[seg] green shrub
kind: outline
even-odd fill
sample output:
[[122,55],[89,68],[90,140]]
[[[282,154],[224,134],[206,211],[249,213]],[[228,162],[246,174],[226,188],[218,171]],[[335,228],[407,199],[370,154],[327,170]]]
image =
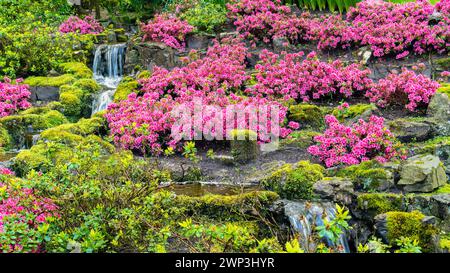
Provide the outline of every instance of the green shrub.
[[278,193],[282,198],[297,199],[312,199],[312,188],[314,183],[324,178],[324,173],[325,169],[320,165],[316,164],[312,164],[308,161],[301,161],[295,164],[285,164],[262,181],[263,186]]
[[187,21],[191,25],[195,27],[197,31],[203,32],[214,33],[214,31],[219,31],[221,26],[225,25],[227,18],[227,10],[224,5],[218,4],[208,1],[203,0],[194,6],[189,8],[180,15],[180,18]]
[[288,117],[289,119],[300,123],[301,128],[310,128],[320,130],[324,125],[324,114],[318,106],[309,104],[299,104],[297,105],[293,105],[289,107],[289,113]]
[[117,102],[124,100],[128,98],[128,95],[132,93],[138,89],[138,82],[131,77],[125,77],[120,83],[118,86],[114,95],[114,101]]

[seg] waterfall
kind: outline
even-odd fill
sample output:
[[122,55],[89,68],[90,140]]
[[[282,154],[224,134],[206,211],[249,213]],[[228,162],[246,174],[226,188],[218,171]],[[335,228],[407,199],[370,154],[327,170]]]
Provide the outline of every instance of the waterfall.
[[112,45],[101,45],[96,48],[93,65],[94,79],[103,87],[103,91],[94,99],[92,109],[92,115],[100,111],[106,109],[109,104],[113,101],[114,94],[123,76],[123,67],[125,59],[126,44],[116,44]]
[[[292,228],[299,233],[299,239],[301,247],[306,251],[309,252],[313,251],[316,243],[311,240],[311,236],[316,226],[324,226],[323,218],[330,220],[334,218],[336,214],[334,203],[327,202],[323,203],[315,202],[301,202],[285,201],[285,214],[288,218]],[[339,244],[343,246],[344,252],[349,253],[350,251],[347,238],[345,234],[342,234],[339,239]],[[327,238],[325,238],[325,243],[329,246],[333,246],[333,242]]]

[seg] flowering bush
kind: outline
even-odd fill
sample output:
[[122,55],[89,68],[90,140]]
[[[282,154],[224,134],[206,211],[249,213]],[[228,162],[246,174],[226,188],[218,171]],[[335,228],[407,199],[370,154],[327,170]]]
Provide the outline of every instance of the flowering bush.
[[349,97],[356,91],[362,91],[370,88],[372,81],[368,77],[370,70],[361,70],[357,64],[353,64],[346,66],[340,61],[336,60],[331,63],[321,62],[313,51],[302,62],[303,52],[289,54],[283,53],[282,58],[278,55],[265,50],[260,55],[261,62],[255,66],[257,71],[255,77],[257,81],[256,85],[248,89],[247,91],[254,94],[277,97],[281,96],[286,99],[299,99],[306,102],[312,99],[316,100],[325,97]]
[[262,41],[266,43],[270,42],[273,38],[282,37],[286,37],[292,42],[299,42],[307,39],[309,26],[309,14],[305,13],[300,17],[292,14],[290,8],[286,6],[280,5],[280,1],[264,0],[236,0],[227,5],[229,11],[229,17],[234,20],[234,24],[239,32],[246,38],[252,39],[255,41]]
[[427,77],[420,74],[418,76],[415,72],[405,69],[404,68],[400,74],[390,74],[384,79],[380,79],[366,94],[370,101],[375,103],[379,106],[384,107],[388,105],[404,105],[409,111],[414,111],[418,108],[427,106],[431,98],[439,87],[439,84]]
[[436,11],[440,12],[444,14],[450,14],[450,0],[440,0],[435,6]]
[[162,42],[171,47],[177,49],[181,50],[185,48],[185,44],[184,40],[186,35],[195,29],[185,21],[179,19],[175,16],[167,14],[162,14],[155,16],[155,18],[147,24],[141,24],[141,30],[144,34],[143,39],[145,41],[155,41]]
[[16,112],[16,111],[29,108],[31,105],[28,101],[30,94],[28,85],[21,85],[21,78],[13,82],[8,78],[3,79],[6,82],[0,82],[0,117],[8,116]]
[[447,50],[449,46],[449,20],[448,15],[444,15],[444,18],[436,24],[432,25],[429,24],[429,17],[434,11],[434,7],[426,1],[420,0],[416,2],[397,4],[378,0],[374,1],[363,1],[354,8],[349,9],[346,21],[339,16],[322,17],[319,23],[316,24],[316,28],[312,30],[314,39],[318,40],[318,45],[319,49],[345,48],[355,45],[361,46],[369,45],[373,51],[374,56],[379,57],[394,53],[398,59],[403,58],[413,52],[419,54],[433,50],[440,52]]
[[80,18],[76,16],[71,16],[64,22],[60,25],[59,30],[62,33],[68,33],[91,34],[98,34],[102,32],[104,30],[102,26],[91,16],[87,16],[83,19]]
[[384,127],[384,119],[376,116],[371,116],[368,123],[361,119],[356,123],[349,126],[340,123],[334,115],[327,115],[325,119],[328,129],[321,135],[315,136],[314,139],[317,144],[309,147],[308,152],[315,156],[318,156],[320,160],[324,162],[327,167],[330,167],[342,164],[349,165],[359,164],[361,162],[374,159],[382,163],[395,158],[405,158],[404,152],[390,131]]
[[6,169],[2,169],[0,176],[0,250],[3,252],[38,252],[42,251],[42,244],[48,228],[47,222],[48,218],[57,216],[56,212],[57,208],[52,200],[38,196],[33,191],[33,189],[25,187],[23,181],[12,176],[12,172]]
[[[248,78],[245,71],[245,59],[247,54],[247,50],[245,46],[241,41],[233,39],[229,40],[225,39],[220,43],[216,41],[213,46],[208,49],[205,57],[200,59],[189,62],[186,66],[169,71],[163,68],[155,67],[153,74],[150,78],[141,80],[140,83],[144,92],[156,92],[161,95],[165,94],[169,94],[176,98],[177,102],[189,101],[192,96],[204,98],[208,96],[209,100],[207,103],[212,102],[220,104],[227,103],[226,93],[232,90],[239,90]],[[219,102],[223,99],[223,103]]]

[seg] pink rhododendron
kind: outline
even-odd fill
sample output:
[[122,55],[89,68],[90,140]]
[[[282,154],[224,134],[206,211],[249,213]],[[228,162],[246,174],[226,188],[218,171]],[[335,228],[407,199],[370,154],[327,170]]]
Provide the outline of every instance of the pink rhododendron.
[[[33,189],[24,187],[17,182],[10,183],[11,179],[17,178],[5,178],[0,176],[0,250],[3,252],[38,252],[42,251],[42,239],[37,231],[40,225],[47,222],[48,217],[57,216],[57,206],[50,199],[41,197],[35,194]],[[3,175],[12,175],[9,173],[5,174],[3,170]]]
[[409,111],[414,111],[418,108],[427,106],[431,98],[439,87],[438,83],[425,76],[406,69],[403,69],[400,74],[390,74],[384,79],[379,80],[366,94],[370,101],[375,103],[379,106],[384,107],[388,105],[404,105]]
[[64,22],[60,25],[59,30],[62,33],[68,33],[91,34],[98,34],[102,32],[104,30],[102,26],[91,16],[87,16],[83,19],[80,18],[76,16],[71,16]]
[[368,122],[361,119],[356,123],[349,126],[340,123],[334,115],[327,115],[325,119],[328,129],[321,135],[315,136],[314,139],[317,144],[309,147],[308,152],[317,157],[324,162],[327,167],[331,167],[339,165],[353,165],[365,161],[375,159],[382,163],[395,158],[405,158],[404,152],[390,131],[384,127],[384,119],[376,116],[371,116]]
[[26,109],[32,106],[31,105],[28,100],[29,100],[31,94],[29,91],[29,85],[20,84],[22,80],[20,79],[12,82],[9,78],[5,78],[4,82],[0,82],[0,117],[8,116],[20,110]]
[[264,49],[260,56],[261,62],[255,66],[257,84],[247,90],[247,92],[258,95],[262,95],[272,97],[282,97],[286,99],[297,99],[305,102],[311,100],[317,100],[326,97],[348,97],[357,92],[368,90],[372,84],[372,80],[368,76],[371,70],[365,69],[360,69],[359,65],[353,64],[346,66],[340,60],[336,60],[330,63],[320,61],[314,52],[310,53],[303,61],[303,52],[288,54],[284,53],[280,56]]
[[153,41],[162,42],[171,47],[177,49],[181,50],[185,48],[185,36],[194,30],[194,27],[190,25],[185,21],[181,20],[174,15],[166,14],[159,14],[161,15],[156,15],[154,19],[148,22],[148,24],[141,24],[141,30],[144,34],[143,39],[145,41]]

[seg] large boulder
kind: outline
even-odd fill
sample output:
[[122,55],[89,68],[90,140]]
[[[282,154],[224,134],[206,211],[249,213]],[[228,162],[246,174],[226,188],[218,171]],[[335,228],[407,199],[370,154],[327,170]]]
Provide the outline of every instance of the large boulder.
[[313,192],[317,195],[322,199],[327,199],[336,202],[348,205],[352,203],[352,199],[354,195],[354,189],[352,181],[350,179],[335,177],[330,178],[326,178],[317,182],[313,186]]
[[404,187],[402,188],[408,192],[430,192],[441,186],[445,185],[447,181],[447,177],[443,165],[439,159],[439,158],[433,155],[417,155],[406,160],[406,162],[401,166],[400,175],[400,179],[397,184]]
[[427,120],[420,121],[420,120],[405,119],[396,119],[389,123],[389,128],[392,133],[402,142],[409,142],[424,141],[432,137],[433,130],[430,122],[425,121]]
[[30,94],[31,92],[30,98],[31,102],[35,103],[36,102],[40,101],[41,102],[48,102],[55,101],[59,100],[59,87],[49,86],[30,86]]
[[178,65],[178,57],[177,53],[174,49],[169,47],[162,43],[153,42],[151,43],[141,43],[129,46],[127,50],[124,68],[125,73],[129,74],[133,72],[137,67],[151,71],[152,71],[154,66],[164,67],[165,68],[170,69]]

